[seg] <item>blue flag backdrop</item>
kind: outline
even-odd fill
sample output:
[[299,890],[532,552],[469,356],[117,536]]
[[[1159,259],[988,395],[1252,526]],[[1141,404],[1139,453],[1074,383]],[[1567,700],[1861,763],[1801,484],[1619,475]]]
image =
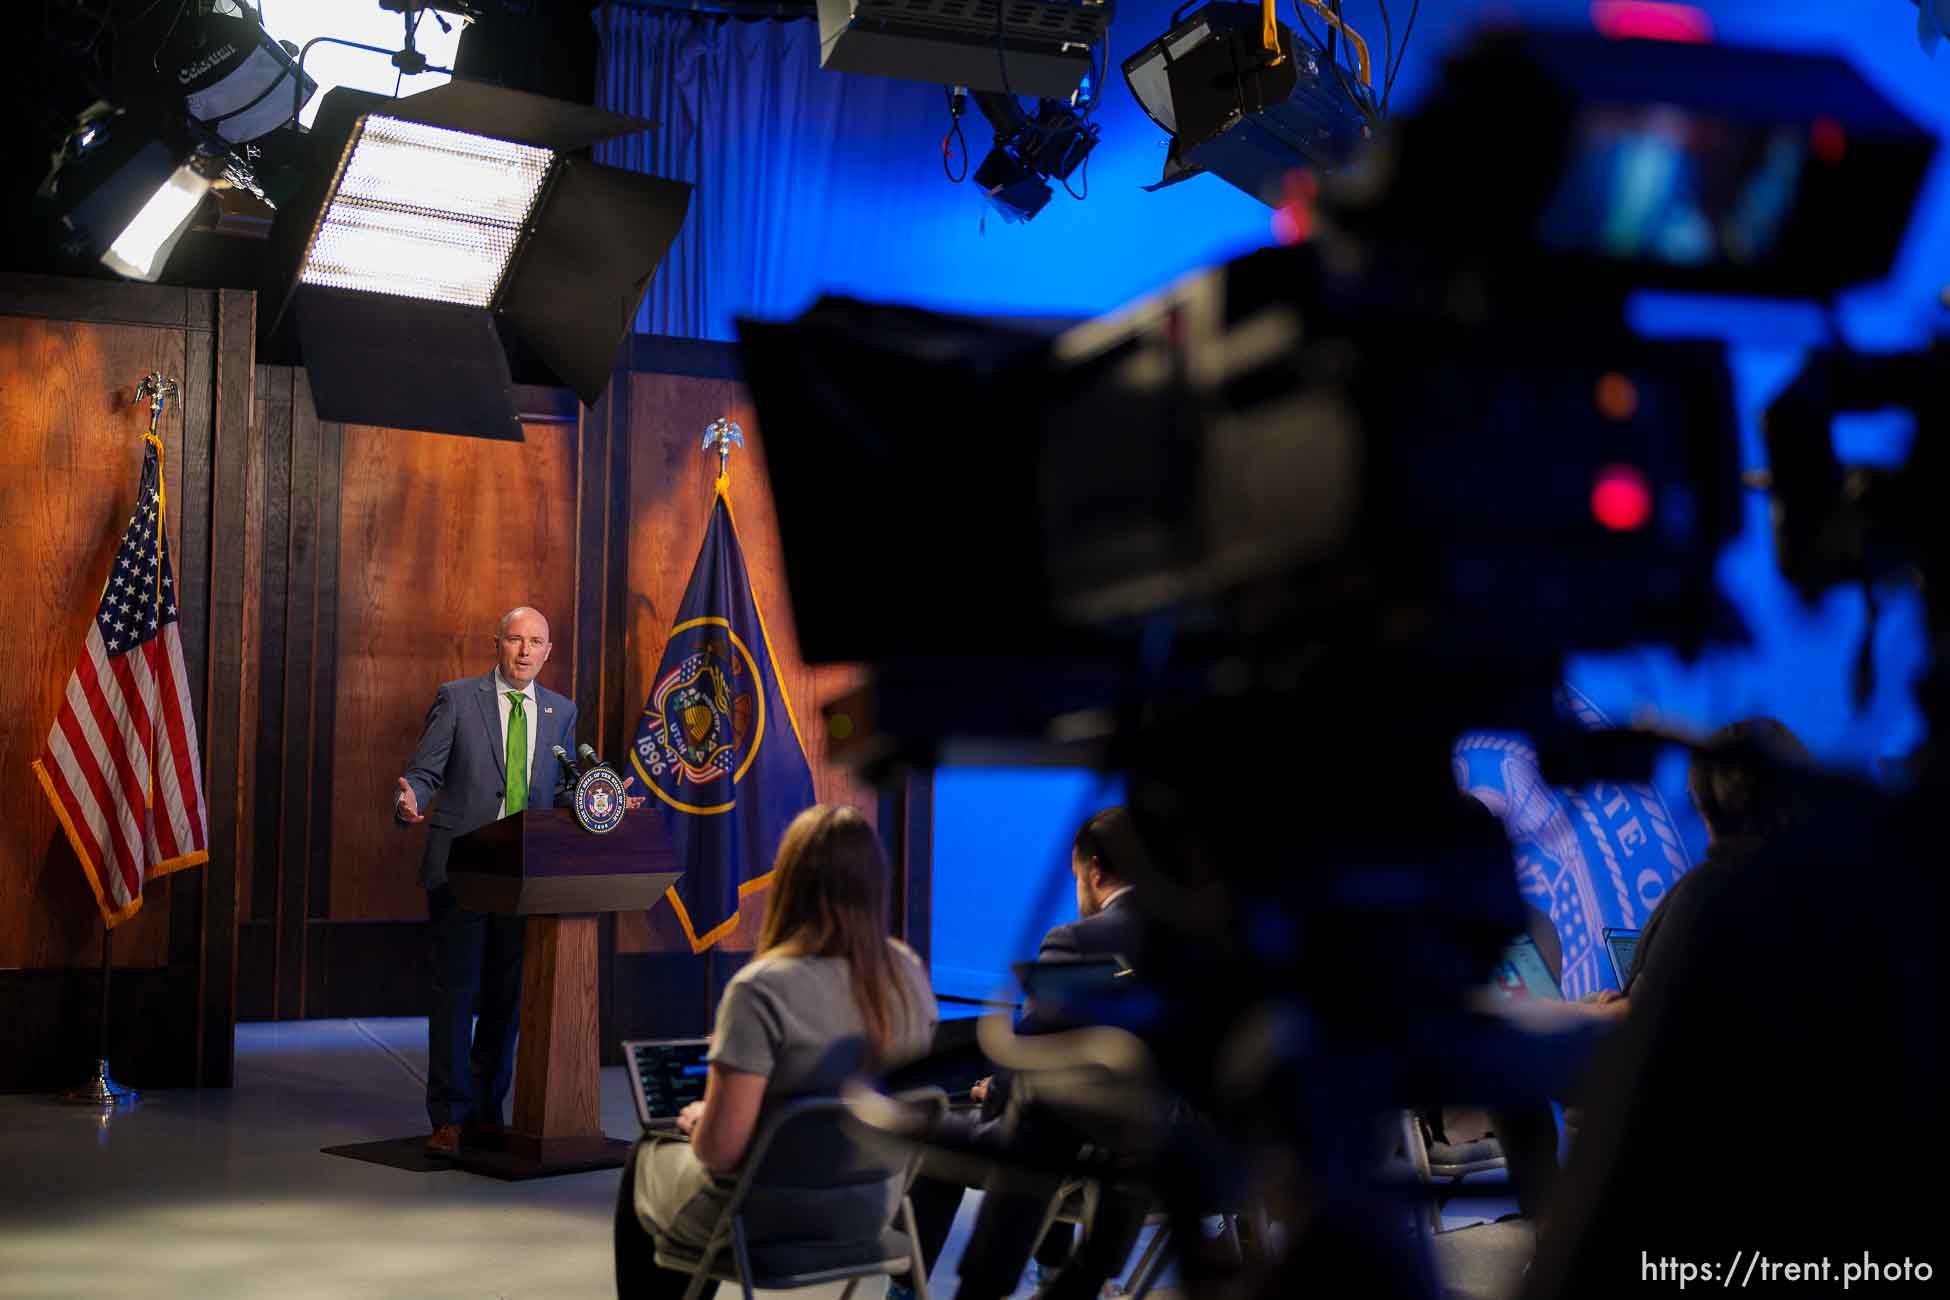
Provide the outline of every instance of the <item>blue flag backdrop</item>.
[[[1474,732],[1456,741],[1453,763],[1460,788],[1486,804],[1503,822],[1516,858],[1519,888],[1526,898],[1548,914],[1558,931],[1563,959],[1561,986],[1567,999],[1618,986],[1601,939],[1605,928],[1640,930],[1667,890],[1690,866],[1689,854],[1661,793],[1650,784],[1602,783],[1579,789],[1554,787],[1544,782],[1534,749],[1523,736],[1501,732]],[[1562,690],[1563,708],[1583,725],[1595,728],[1609,725],[1600,710],[1579,691],[1566,685]]]
[[798,729],[753,596],[724,481],[720,479],[708,529],[644,708],[630,758],[637,775],[655,795],[684,877],[668,898],[695,952],[703,952],[736,928],[740,900],[768,884],[774,852],[790,820],[814,802],[813,782]]

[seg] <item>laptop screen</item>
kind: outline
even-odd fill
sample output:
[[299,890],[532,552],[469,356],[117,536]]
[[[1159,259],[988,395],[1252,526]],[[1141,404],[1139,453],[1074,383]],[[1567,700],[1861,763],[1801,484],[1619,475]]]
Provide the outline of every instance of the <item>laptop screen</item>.
[[1066,1005],[1114,995],[1119,991],[1119,980],[1128,976],[1129,966],[1120,956],[1074,960],[1016,962],[1011,966],[1027,998],[1046,1004]]
[[1606,928],[1604,935],[1611,963],[1620,988],[1623,989],[1632,967],[1640,931],[1618,928]]
[[1562,994],[1557,982],[1551,975],[1542,954],[1533,940],[1526,936],[1511,943],[1499,957],[1493,970],[1491,985],[1496,994],[1511,1000],[1562,1000]]
[[704,1099],[707,1076],[709,1039],[690,1039],[624,1042],[623,1047],[639,1118],[646,1127],[670,1125],[687,1104]]

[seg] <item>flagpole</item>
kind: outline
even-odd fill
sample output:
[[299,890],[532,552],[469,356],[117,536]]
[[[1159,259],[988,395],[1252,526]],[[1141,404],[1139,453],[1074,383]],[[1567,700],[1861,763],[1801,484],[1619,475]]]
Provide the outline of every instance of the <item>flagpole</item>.
[[[112,964],[112,928],[105,923],[103,932],[96,1064],[93,1075],[76,1088],[62,1094],[62,1100],[106,1108],[136,1102],[139,1092],[114,1082],[109,1072],[110,1013]],[[160,419],[168,399],[178,393],[180,386],[157,371],[145,376],[136,389],[137,404],[147,400],[150,405],[150,423],[144,441],[155,446],[158,459],[156,581],[153,588],[158,611],[162,601],[162,563],[166,508],[163,447],[159,431]],[[147,710],[149,717],[149,809],[154,807],[156,706]]]

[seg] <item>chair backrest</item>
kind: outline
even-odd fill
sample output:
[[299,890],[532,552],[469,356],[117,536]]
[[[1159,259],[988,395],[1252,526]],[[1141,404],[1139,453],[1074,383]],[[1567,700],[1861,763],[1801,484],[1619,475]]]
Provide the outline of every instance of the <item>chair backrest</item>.
[[[837,1097],[811,1097],[790,1102],[768,1119],[753,1143],[734,1192],[731,1208],[753,1220],[758,1235],[767,1241],[826,1240],[839,1241],[877,1237],[893,1219],[919,1157],[874,1139],[849,1122],[849,1103]],[[901,1101],[933,1107],[936,1118],[946,1110],[946,1095],[938,1088],[901,1094]]]

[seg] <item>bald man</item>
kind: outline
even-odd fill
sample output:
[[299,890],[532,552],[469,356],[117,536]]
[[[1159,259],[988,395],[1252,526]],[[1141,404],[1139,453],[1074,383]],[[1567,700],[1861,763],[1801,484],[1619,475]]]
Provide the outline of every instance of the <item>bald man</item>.
[[[418,881],[428,892],[432,953],[433,1005],[429,1019],[428,1115],[433,1130],[424,1148],[431,1158],[452,1158],[464,1143],[499,1134],[512,1069],[521,991],[524,918],[462,909],[447,882],[446,863],[453,838],[523,809],[552,807],[566,799],[567,773],[552,755],[554,745],[575,753],[576,706],[567,698],[540,686],[535,679],[552,649],[547,621],[538,611],[522,605],[501,616],[495,640],[498,664],[489,674],[448,682],[439,688],[411,763],[397,784],[393,816],[399,824],[430,823]],[[479,997],[479,1018],[470,1040],[469,1027]]]

